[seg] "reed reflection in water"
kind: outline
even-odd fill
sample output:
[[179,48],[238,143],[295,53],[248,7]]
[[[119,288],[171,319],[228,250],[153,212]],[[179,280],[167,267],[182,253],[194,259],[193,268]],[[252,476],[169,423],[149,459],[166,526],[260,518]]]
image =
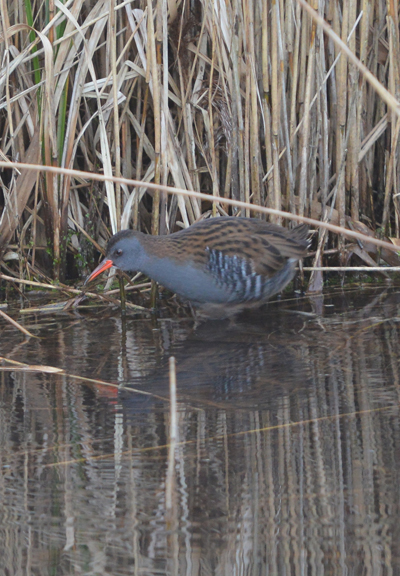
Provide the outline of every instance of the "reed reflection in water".
[[[128,319],[125,325],[117,314],[101,321],[95,316],[27,316],[26,324],[39,326],[40,339],[26,341],[6,326],[2,331],[0,355],[20,362],[64,368],[67,373],[128,385],[148,395],[83,383],[67,375],[14,370],[1,372],[0,403],[1,456],[0,499],[0,574],[173,574],[254,574],[379,575],[400,573],[399,551],[399,362],[398,293],[390,295],[333,301],[332,313],[318,318],[293,314],[271,307],[264,317],[236,323],[209,322],[194,330],[190,321]],[[169,435],[168,356],[176,356],[178,389],[178,442],[176,448],[171,510],[166,511],[165,500]]]

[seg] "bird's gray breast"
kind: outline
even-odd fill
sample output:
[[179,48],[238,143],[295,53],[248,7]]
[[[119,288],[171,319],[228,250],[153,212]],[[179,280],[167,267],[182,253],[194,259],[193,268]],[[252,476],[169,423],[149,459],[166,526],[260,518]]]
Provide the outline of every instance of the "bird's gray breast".
[[230,297],[230,292],[222,285],[217,283],[214,278],[206,268],[198,265],[189,260],[184,263],[171,260],[151,258],[141,270],[150,277],[165,287],[183,297],[193,302],[212,302],[221,303],[229,301]]

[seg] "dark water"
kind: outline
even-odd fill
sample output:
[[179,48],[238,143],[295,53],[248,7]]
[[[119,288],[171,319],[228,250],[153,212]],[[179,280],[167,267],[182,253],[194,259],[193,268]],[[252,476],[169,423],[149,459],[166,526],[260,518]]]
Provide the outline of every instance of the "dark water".
[[[39,337],[28,339],[1,320],[0,356],[32,367],[0,363],[0,576],[31,575],[279,575],[400,575],[400,451],[399,292],[370,290],[357,290],[320,300],[270,304],[266,311],[235,322],[208,322],[195,329],[191,320],[128,317],[124,323],[116,310],[46,314],[31,313],[18,316],[18,321]],[[178,442],[174,452],[169,449],[170,431],[168,360],[172,354],[177,362],[178,409],[177,416]],[[120,388],[89,382],[84,377],[114,384]],[[172,499],[166,507],[166,490]],[[173,464],[168,474],[168,458]]]

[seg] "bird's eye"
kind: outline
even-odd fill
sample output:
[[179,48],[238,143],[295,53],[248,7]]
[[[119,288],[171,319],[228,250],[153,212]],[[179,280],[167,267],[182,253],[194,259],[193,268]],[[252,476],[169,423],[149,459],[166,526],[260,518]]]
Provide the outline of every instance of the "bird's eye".
[[116,256],[121,256],[123,252],[123,250],[121,249],[117,249],[115,252]]

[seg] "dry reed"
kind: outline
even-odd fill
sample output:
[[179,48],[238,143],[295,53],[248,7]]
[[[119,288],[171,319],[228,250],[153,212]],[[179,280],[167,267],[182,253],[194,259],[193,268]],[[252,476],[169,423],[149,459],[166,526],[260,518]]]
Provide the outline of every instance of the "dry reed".
[[[45,274],[58,282],[87,274],[97,257],[97,246],[103,247],[111,234],[130,226],[154,233],[167,233],[194,222],[207,212],[260,216],[250,208],[230,207],[229,200],[243,201],[342,226],[369,236],[398,238],[400,213],[398,160],[399,116],[399,42],[397,10],[381,0],[338,4],[329,0],[309,6],[302,0],[295,2],[220,1],[115,3],[102,0],[95,3],[68,2],[52,12],[47,5],[25,4],[25,13],[17,11],[15,3],[3,1],[1,10],[0,67],[0,160],[44,165],[139,180],[140,186],[109,180],[102,182],[75,173],[36,172],[12,167],[2,169],[0,184],[0,255],[3,271],[30,280]],[[314,261],[315,276],[328,266],[347,263],[352,255],[354,266],[400,265],[395,253],[371,251],[369,243],[355,244],[321,229]],[[212,201],[150,189],[149,182],[213,195]],[[324,257],[324,250],[337,245],[339,250]],[[283,224],[283,219],[277,215],[270,217]]]

